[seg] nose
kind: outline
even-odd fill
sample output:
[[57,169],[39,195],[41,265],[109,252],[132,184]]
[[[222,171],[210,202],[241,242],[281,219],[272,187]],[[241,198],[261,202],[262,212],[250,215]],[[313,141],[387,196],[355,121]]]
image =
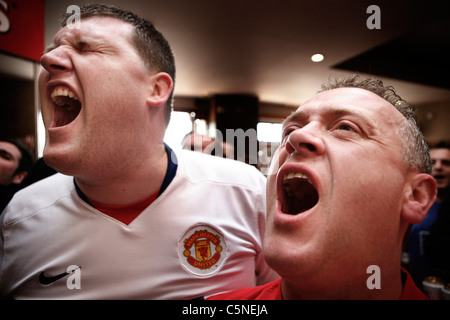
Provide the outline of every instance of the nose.
[[68,50],[62,46],[60,46],[46,53],[41,57],[40,61],[42,66],[50,73],[54,73],[63,72],[67,71],[72,70],[72,64]]
[[311,123],[290,133],[286,143],[286,150],[289,154],[296,153],[306,155],[319,155],[323,154],[325,148],[324,143],[320,135],[320,128],[316,125]]
[[439,160],[435,160],[433,164],[432,165],[432,170],[435,171],[441,171],[443,169],[442,164],[443,163]]

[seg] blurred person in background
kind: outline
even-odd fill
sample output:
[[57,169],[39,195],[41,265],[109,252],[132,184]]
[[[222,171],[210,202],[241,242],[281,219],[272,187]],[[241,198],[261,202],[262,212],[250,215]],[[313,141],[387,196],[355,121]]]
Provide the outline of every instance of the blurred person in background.
[[0,140],[0,186],[9,186],[12,184],[18,185],[26,177],[33,164],[33,161],[31,153],[19,140],[9,139]]
[[[422,287],[422,281],[428,276],[432,276],[440,278],[443,277],[442,272],[429,264],[425,256],[425,242],[430,233],[430,229],[436,222],[438,217],[438,213],[444,200],[449,197],[450,185],[450,144],[442,141],[431,147],[430,151],[430,155],[432,163],[432,175],[436,181],[437,185],[437,199],[421,223],[412,225],[407,245],[407,251],[409,258],[409,269],[414,280],[419,287]],[[440,255],[443,260],[446,256],[450,255],[449,251],[445,254],[445,250],[440,250],[446,248],[444,244],[440,245],[436,244],[435,248],[430,246],[430,250],[438,250],[442,252]],[[444,206],[442,215],[445,215],[445,206]]]
[[16,192],[22,188],[21,184],[28,175],[33,165],[33,158],[31,153],[27,147],[18,139],[4,139],[0,141],[0,215],[4,208]]

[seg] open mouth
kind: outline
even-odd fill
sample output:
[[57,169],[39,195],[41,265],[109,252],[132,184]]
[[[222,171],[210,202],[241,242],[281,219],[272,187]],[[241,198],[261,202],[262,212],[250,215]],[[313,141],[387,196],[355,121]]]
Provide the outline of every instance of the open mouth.
[[314,207],[318,203],[319,197],[318,193],[308,177],[304,174],[299,172],[290,172],[283,177],[282,186],[283,194],[280,198],[281,204],[281,209],[284,214],[296,215],[306,211]]
[[54,88],[51,94],[51,98],[55,105],[54,112],[54,116],[53,127],[59,127],[64,126],[70,123],[77,117],[80,112],[81,108],[81,104],[77,96],[68,88],[64,86],[59,86]]
[[447,177],[444,175],[433,175],[433,177],[438,185],[440,186],[438,187],[442,187],[442,185],[447,184]]

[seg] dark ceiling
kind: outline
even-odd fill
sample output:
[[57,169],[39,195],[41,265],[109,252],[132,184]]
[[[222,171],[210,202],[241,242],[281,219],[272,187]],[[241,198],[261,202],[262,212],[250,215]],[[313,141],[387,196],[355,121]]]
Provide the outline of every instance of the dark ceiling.
[[450,89],[450,79],[449,75],[450,67],[450,19],[443,19],[438,21],[434,21],[412,32],[394,39],[369,50],[357,56],[337,64],[333,66],[334,68],[366,73],[414,82],[426,85]]

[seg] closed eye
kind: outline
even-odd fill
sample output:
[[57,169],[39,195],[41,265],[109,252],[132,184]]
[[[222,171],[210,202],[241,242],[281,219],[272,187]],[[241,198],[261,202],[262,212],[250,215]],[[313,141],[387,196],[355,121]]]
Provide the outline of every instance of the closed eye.
[[77,42],[75,47],[78,52],[85,52],[89,51],[89,47],[88,43],[83,41],[78,41],[80,42]]
[[[90,51],[89,45],[87,42],[81,41],[77,41],[73,47],[76,51],[81,52],[85,52]],[[51,45],[46,48],[45,47],[44,54],[48,53],[53,50],[57,49],[60,46],[57,44],[51,44]]]

